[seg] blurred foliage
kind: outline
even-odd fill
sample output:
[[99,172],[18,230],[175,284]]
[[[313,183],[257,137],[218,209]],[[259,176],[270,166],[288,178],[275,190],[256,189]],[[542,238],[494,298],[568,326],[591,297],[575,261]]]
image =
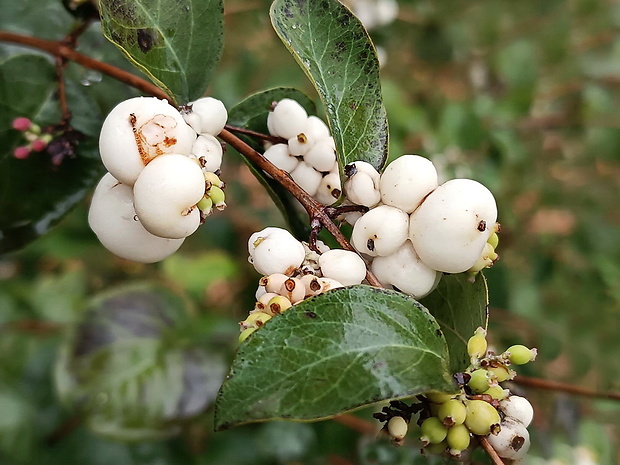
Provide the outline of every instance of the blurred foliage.
[[[518,341],[539,348],[539,359],[522,373],[602,390],[620,390],[620,214],[617,204],[620,192],[620,4],[605,0],[522,0],[517,2],[402,0],[398,21],[371,33],[388,54],[381,76],[390,129],[390,157],[413,152],[430,157],[441,169],[443,177],[472,177],[488,185],[498,198],[503,229],[497,265],[486,273],[490,294],[490,334],[499,348]],[[211,410],[182,425],[180,436],[156,442],[123,443],[101,438],[88,429],[81,417],[59,403],[52,376],[67,331],[82,321],[91,295],[131,281],[146,281],[177,290],[187,301],[191,322],[182,332],[188,344],[201,344],[215,355],[230,359],[238,333],[237,323],[252,306],[257,277],[246,261],[246,237],[265,226],[284,224],[264,189],[231,149],[223,169],[229,209],[209,220],[173,257],[158,265],[140,265],[115,258],[100,246],[86,224],[86,203],[80,204],[59,226],[20,252],[0,257],[0,463],[5,464],[246,464],[389,464],[434,463],[419,456],[414,439],[405,448],[395,449],[334,422],[254,424],[215,434]],[[318,101],[308,80],[270,28],[268,0],[225,0],[225,54],[208,92],[232,106],[262,88],[296,86]],[[532,430],[532,464],[563,463],[619,463],[619,404],[527,390],[537,412]],[[70,31],[73,19],[58,0],[26,0],[3,5],[0,28],[50,39],[60,39]],[[67,76],[104,114],[117,102],[135,93],[117,82],[71,64]],[[80,40],[80,51],[126,69],[132,69],[117,49],[103,38],[96,22]],[[24,52],[22,47],[0,45],[1,59]],[[372,410],[362,410],[358,416],[369,420]]]

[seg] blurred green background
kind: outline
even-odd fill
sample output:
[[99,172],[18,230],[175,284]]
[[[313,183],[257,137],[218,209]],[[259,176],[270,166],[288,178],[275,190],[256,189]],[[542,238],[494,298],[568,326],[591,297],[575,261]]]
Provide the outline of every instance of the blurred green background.
[[[539,348],[539,358],[520,373],[603,391],[620,391],[620,70],[620,3],[609,0],[431,1],[401,1],[397,20],[370,33],[388,57],[381,72],[390,128],[390,157],[412,152],[432,158],[444,179],[469,176],[487,185],[498,199],[502,228],[499,263],[486,272],[490,290],[490,337],[498,350],[518,342]],[[83,402],[67,383],[68,349],[80,332],[99,324],[91,296],[133,282],[173,290],[181,296],[184,324],[164,325],[175,343],[151,346],[143,342],[161,334],[157,330],[112,336],[136,341],[136,358],[147,353],[153,357],[152,371],[145,370],[140,392],[170,374],[160,357],[172,346],[185,361],[187,382],[179,395],[187,401],[193,366],[210,381],[201,387],[215,393],[237,342],[238,323],[253,306],[257,275],[247,262],[246,241],[250,234],[268,225],[283,225],[281,215],[233,149],[228,150],[222,177],[227,181],[227,210],[214,216],[172,257],[157,265],[142,265],[118,259],[101,247],[87,226],[87,200],[53,230],[21,251],[0,258],[0,464],[158,464],[402,464],[435,462],[419,456],[413,432],[407,446],[398,450],[333,422],[249,425],[222,433],[212,433],[212,410],[187,408],[193,419],[172,425],[164,419],[157,434],[143,434],[136,443],[113,419],[84,418],[59,401]],[[620,403],[517,387],[535,406],[530,464],[620,464]],[[225,0],[225,54],[209,93],[231,106],[253,92],[272,86],[297,86],[318,101],[309,82],[270,28],[267,0]],[[0,28],[52,39],[62,39],[73,22],[59,0],[29,0],[6,6]],[[68,73],[97,104],[99,117],[132,92],[108,78],[70,64]],[[93,24],[82,39],[80,51],[129,69],[120,53],[101,37],[98,24]],[[179,397],[172,387],[153,396],[159,400]],[[1,46],[0,59],[27,49]],[[197,346],[209,361],[187,356]],[[94,381],[101,384],[120,375],[113,371]],[[358,412],[368,421],[373,409]],[[144,318],[161,321],[161,314]]]

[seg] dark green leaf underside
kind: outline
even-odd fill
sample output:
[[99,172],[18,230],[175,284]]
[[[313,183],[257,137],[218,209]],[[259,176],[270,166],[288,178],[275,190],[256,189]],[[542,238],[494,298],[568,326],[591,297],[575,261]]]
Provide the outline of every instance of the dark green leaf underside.
[[221,56],[223,45],[223,11],[222,0],[99,0],[104,35],[122,51],[132,63],[148,75],[151,80],[165,91],[179,103],[186,103],[203,95],[213,75]]
[[413,299],[400,293],[365,286],[338,289],[304,301],[271,320],[240,346],[227,379],[221,388],[216,405],[216,429],[223,429],[243,423],[273,419],[315,420],[327,418],[355,408],[383,400],[406,397],[431,390],[452,390],[452,383],[448,371],[448,353],[444,338],[434,318]]
[[450,353],[450,369],[452,373],[462,372],[469,364],[469,357],[467,353],[467,342],[477,327],[486,328],[488,317],[488,294],[485,277],[480,273],[472,284],[465,273],[443,276],[437,289],[420,301],[428,308],[442,328]]
[[378,169],[382,167],[387,157],[388,137],[387,117],[382,101],[378,62],[375,49],[365,29],[356,17],[337,0],[276,0],[271,6],[271,19],[275,31],[306,73],[316,88],[326,109],[330,126],[340,160],[343,165],[359,160],[367,161]]
[[[317,111],[311,99],[299,90],[292,88],[281,87],[265,90],[251,95],[232,108],[229,112],[228,124],[234,126],[253,130],[268,135],[267,124],[267,116],[272,102],[288,98],[298,101],[306,110],[309,114],[313,114]],[[298,208],[297,204],[288,191],[268,177],[244,156],[244,160],[265,188],[282,213],[291,229],[298,239],[305,240],[309,237],[310,231],[306,214]],[[264,151],[262,144],[252,137],[239,136],[261,153]]]

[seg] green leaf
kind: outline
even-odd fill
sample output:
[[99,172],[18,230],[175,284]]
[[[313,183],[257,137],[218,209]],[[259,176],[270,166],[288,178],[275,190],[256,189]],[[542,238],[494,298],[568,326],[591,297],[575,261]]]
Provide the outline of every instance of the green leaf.
[[[27,159],[19,160],[12,156],[15,146],[27,144],[21,133],[10,128],[13,118],[23,116],[42,126],[59,123],[60,116],[55,96],[57,89],[55,69],[47,59],[38,55],[16,55],[0,63],[0,161],[0,253],[16,250],[45,233],[81,200],[102,174],[103,168],[98,156],[97,141],[94,137],[85,137],[76,147],[76,157],[66,157],[59,166],[53,164],[48,152],[32,153]],[[72,90],[70,94],[69,107],[76,110],[84,116],[88,114],[91,121],[97,118],[96,105],[85,95]],[[74,89],[74,85],[68,83],[68,88]]]
[[80,410],[92,430],[103,436],[126,440],[143,440],[165,437],[178,432],[180,421],[193,417],[202,412],[214,398],[225,373],[225,366],[218,356],[201,348],[187,346],[181,330],[188,331],[191,323],[183,301],[161,287],[142,285],[112,291],[94,299],[87,311],[83,321],[70,336],[60,355],[55,374],[57,388],[63,401]]
[[357,160],[367,161],[378,169],[382,167],[388,155],[388,128],[386,114],[382,101],[378,62],[375,49],[365,29],[356,17],[337,0],[276,0],[272,5],[270,14],[274,29],[315,86],[325,107],[340,162],[344,165]]
[[454,389],[448,370],[448,353],[443,335],[433,317],[415,300],[401,293],[367,286],[357,286],[338,289],[304,301],[271,320],[240,346],[228,376],[218,395],[215,415],[216,429],[223,429],[243,423],[275,419],[315,420],[327,418],[358,407],[383,400],[407,397],[431,390],[448,391]]
[[[236,105],[229,112],[228,125],[254,130],[264,134],[268,134],[266,121],[272,102],[288,98],[298,101],[310,115],[316,113],[316,107],[310,98],[300,91],[293,88],[280,87],[262,91],[251,95]],[[305,240],[309,237],[310,231],[306,214],[299,209],[296,202],[287,190],[267,176],[263,171],[259,169],[248,159],[242,155],[243,159],[267,191],[284,216],[294,235],[301,240]],[[259,152],[264,152],[264,148],[255,138],[239,136]]]
[[185,103],[200,97],[204,94],[221,56],[223,47],[223,9],[222,0],[100,0],[99,4],[104,35],[122,51],[132,63],[142,71],[158,86],[180,103]]
[[436,290],[426,297],[421,299],[421,303],[431,312],[439,324],[444,334],[450,354],[450,371],[455,373],[464,371],[470,363],[467,351],[467,341],[473,334],[476,328],[481,327],[486,328],[488,320],[488,292],[485,278],[482,274],[478,274],[474,283],[470,282],[466,273],[443,276]]

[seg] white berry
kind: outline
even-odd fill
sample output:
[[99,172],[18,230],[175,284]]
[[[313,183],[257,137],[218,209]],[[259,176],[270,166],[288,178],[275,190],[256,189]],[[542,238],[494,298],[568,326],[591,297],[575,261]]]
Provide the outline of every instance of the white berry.
[[200,213],[196,205],[203,197],[205,192],[205,181],[203,173],[196,161],[183,155],[170,154],[159,156],[146,166],[136,181],[134,187],[134,203],[137,215],[144,226],[151,233],[161,237],[174,238],[181,238],[192,234],[198,227],[200,223]]
[[409,215],[403,211],[395,207],[383,205],[371,210],[363,215],[355,224],[352,232],[351,241],[354,247],[360,252],[372,256],[385,256],[390,255],[396,251],[406,241],[409,225]]
[[267,124],[270,134],[288,139],[295,137],[306,130],[308,116],[304,108],[297,102],[291,99],[284,99],[276,103],[272,111],[268,113]]
[[478,260],[497,220],[497,207],[492,193],[483,185],[475,181],[467,179],[454,179],[443,184],[431,193],[411,216],[409,236],[421,260],[431,268],[448,273],[459,273],[470,269]]
[[370,207],[377,205],[381,199],[381,194],[379,190],[380,175],[374,167],[368,163],[363,161],[357,161],[347,165],[344,170],[347,179],[344,184],[344,187],[347,198],[353,203]]
[[323,177],[315,195],[315,198],[324,205],[331,205],[337,201],[341,194],[341,187],[339,173],[329,173]]
[[404,155],[391,162],[382,174],[380,180],[381,199],[384,204],[397,207],[408,213],[412,213],[421,203],[426,196],[438,186],[437,176],[437,172],[432,162],[425,158],[415,155]]
[[111,252],[120,257],[138,262],[151,263],[162,260],[176,251],[185,239],[168,239],[155,236],[148,232],[142,225],[136,215],[133,204],[133,193],[132,188],[119,182],[108,172],[101,180],[95,189],[88,215],[88,223],[102,244]]
[[377,257],[372,261],[371,270],[379,280],[385,287],[393,287],[416,298],[422,298],[431,292],[436,286],[441,278],[441,274],[425,265],[418,257],[410,241],[406,241],[400,248],[390,255],[382,257]]
[[307,122],[306,133],[316,141],[317,141],[323,138],[330,138],[330,133],[329,128],[326,123],[317,116],[312,115],[308,117]]
[[187,105],[192,109],[185,112],[184,117],[187,123],[192,126],[196,133],[201,134],[208,134],[213,136],[217,136],[221,132],[225,125],[228,117],[227,111],[224,105],[220,100],[210,97],[203,97]]
[[512,395],[500,402],[500,409],[507,417],[511,417],[520,422],[526,427],[530,425],[531,421],[533,420],[534,412],[532,405],[526,398],[520,396]]
[[258,272],[264,275],[270,275],[276,273],[281,273],[289,276],[302,264],[305,257],[305,251],[303,246],[289,231],[279,228],[269,227],[251,235],[248,242],[248,249],[251,261]]
[[336,160],[336,154],[329,141],[329,139],[321,139],[315,143],[307,152],[304,157],[304,161],[318,171],[325,172],[329,172],[332,168]]
[[191,155],[192,155],[201,160],[202,165],[205,170],[210,172],[214,172],[220,169],[222,163],[223,151],[221,144],[215,137],[209,134],[205,134],[198,136],[191,149]]
[[524,457],[529,449],[530,445],[530,440],[529,433],[524,425],[520,422],[515,420],[510,417],[506,417],[500,424],[501,429],[497,435],[490,434],[487,438],[489,442],[500,457],[513,460],[518,460]]
[[166,101],[151,97],[136,97],[120,103],[109,113],[104,122],[100,133],[99,146],[102,162],[110,173],[117,179],[124,184],[132,186],[143,168],[152,160],[161,154],[174,153],[188,156],[196,137],[196,133],[187,125],[179,112]]
[[300,161],[289,153],[289,149],[287,144],[275,144],[270,147],[264,152],[263,156],[278,168],[290,173],[299,165]]
[[305,162],[300,162],[298,166],[290,173],[291,178],[305,191],[312,196],[316,194],[321,183],[322,177],[321,173],[317,171]]
[[319,264],[323,276],[337,280],[345,286],[360,284],[365,279],[366,271],[366,265],[362,258],[356,253],[351,251],[340,249],[333,249],[322,254],[319,258]]

